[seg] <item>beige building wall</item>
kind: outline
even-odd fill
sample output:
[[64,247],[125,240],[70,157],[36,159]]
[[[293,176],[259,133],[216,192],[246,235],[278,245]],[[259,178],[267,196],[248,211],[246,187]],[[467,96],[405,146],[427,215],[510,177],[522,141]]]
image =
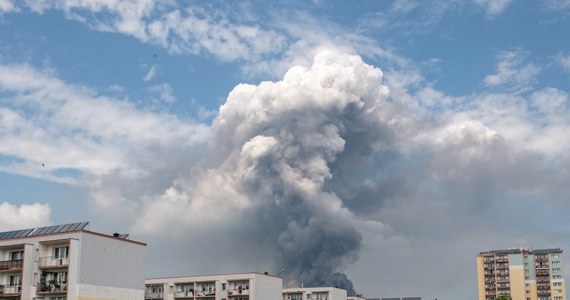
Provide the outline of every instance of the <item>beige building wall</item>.
[[481,256],[477,256],[477,264],[478,284],[478,290],[479,300],[485,300],[485,287],[484,276],[483,259]]
[[511,299],[514,300],[526,300],[526,292],[524,276],[524,269],[522,265],[516,265],[514,266],[509,266]]

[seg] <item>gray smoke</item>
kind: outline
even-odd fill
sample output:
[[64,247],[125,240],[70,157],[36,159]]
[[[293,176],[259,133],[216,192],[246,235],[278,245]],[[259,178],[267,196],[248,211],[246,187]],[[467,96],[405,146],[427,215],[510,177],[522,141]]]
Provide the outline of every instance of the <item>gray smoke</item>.
[[284,268],[283,276],[287,286],[337,286],[354,293],[353,283],[341,271],[344,265],[357,259],[362,240],[360,233],[354,228],[355,218],[342,201],[327,185],[336,173],[353,172],[355,167],[366,162],[367,158],[392,142],[394,126],[398,126],[391,116],[399,110],[387,100],[389,91],[382,83],[382,71],[364,63],[359,56],[330,52],[322,52],[316,56],[312,68],[296,67],[289,70],[281,82],[264,82],[257,86],[240,84],[230,94],[213,125],[214,136],[213,147],[224,160],[218,171],[232,174],[236,180],[234,189],[246,196],[264,217],[259,218],[260,226],[268,227],[267,232],[276,235],[275,274]]

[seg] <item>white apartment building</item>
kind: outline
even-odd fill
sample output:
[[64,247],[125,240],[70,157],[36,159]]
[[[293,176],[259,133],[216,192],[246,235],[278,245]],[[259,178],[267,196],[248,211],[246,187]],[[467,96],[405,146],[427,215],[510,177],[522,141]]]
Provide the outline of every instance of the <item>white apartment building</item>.
[[347,300],[347,291],[343,289],[331,287],[312,287],[308,288],[288,288],[282,290],[282,300]]
[[126,239],[129,235],[106,235],[88,230],[88,222],[84,222],[27,229],[0,233],[0,299],[11,300],[126,300],[144,300],[144,288],[146,249],[146,244]]
[[241,274],[209,275],[165,278],[155,278],[145,280],[146,289],[145,292],[145,300],[167,300],[182,299],[205,300],[281,300],[282,279],[277,277],[259,273],[243,273]]

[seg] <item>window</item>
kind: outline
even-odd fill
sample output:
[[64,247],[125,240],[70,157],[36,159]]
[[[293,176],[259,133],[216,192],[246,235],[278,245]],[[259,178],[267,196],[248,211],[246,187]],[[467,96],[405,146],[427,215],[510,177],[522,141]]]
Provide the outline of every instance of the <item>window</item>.
[[554,258],[559,258],[559,254],[551,254],[551,257]]
[[226,289],[226,283],[222,283],[222,291],[225,291]]
[[554,289],[553,292],[558,294],[562,293],[562,290],[560,289]]
[[555,286],[560,286],[563,284],[560,282],[553,282],[552,285]]
[[314,293],[315,299],[316,300],[328,300],[328,293],[326,292],[317,292],[319,293]]
[[562,279],[561,275],[553,275],[552,278],[555,279]]
[[554,266],[556,266],[560,265],[560,261],[553,261],[550,263]]
[[10,252],[10,260],[22,260],[23,258],[23,256],[24,252],[22,251],[13,251],[15,252]]
[[562,270],[559,268],[552,268],[552,272],[559,272]]
[[10,275],[8,285],[12,287],[19,286],[21,285],[21,276],[19,275]]
[[68,246],[65,246],[61,247],[56,247],[54,250],[54,258],[67,258],[68,254],[69,248]]

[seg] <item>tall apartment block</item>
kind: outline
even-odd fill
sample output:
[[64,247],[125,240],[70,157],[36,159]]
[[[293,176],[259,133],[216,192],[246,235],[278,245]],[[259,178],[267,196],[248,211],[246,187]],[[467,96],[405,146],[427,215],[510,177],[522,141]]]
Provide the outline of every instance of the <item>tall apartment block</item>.
[[145,280],[146,289],[145,292],[145,300],[168,300],[181,299],[204,300],[281,300],[282,280],[281,278],[259,273],[244,273],[240,274],[210,275],[181,277],[159,278],[149,279]]
[[347,292],[346,290],[333,287],[309,287],[305,288],[287,288],[282,291],[283,300],[347,300]]
[[566,292],[562,266],[562,249],[540,249],[536,250],[518,249],[501,250],[482,252],[477,255],[478,284],[479,300],[493,300],[502,295],[508,296],[513,300],[566,300]]
[[142,300],[144,296],[146,245],[127,239],[128,235],[106,235],[88,230],[88,222],[27,229],[0,233],[0,299],[11,300],[94,300]]

